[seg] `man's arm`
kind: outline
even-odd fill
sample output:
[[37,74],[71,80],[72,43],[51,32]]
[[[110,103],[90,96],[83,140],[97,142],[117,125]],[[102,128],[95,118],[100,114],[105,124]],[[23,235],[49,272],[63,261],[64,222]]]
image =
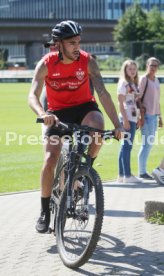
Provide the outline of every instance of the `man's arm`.
[[163,121],[162,117],[160,103],[159,105],[160,112],[159,117],[159,122],[158,126],[162,128],[163,126]]
[[28,100],[29,105],[32,109],[37,115],[41,116],[45,114],[44,110],[40,102],[39,98],[42,91],[45,78],[47,74],[47,69],[43,61],[41,60],[36,67],[34,74],[30,91],[29,95]]
[[110,95],[107,91],[104,85],[103,80],[101,75],[97,64],[95,60],[91,57],[88,65],[88,69],[89,75],[93,83],[93,85],[97,93],[101,103],[103,106],[108,116],[112,122],[115,127],[116,128],[120,128],[120,124],[115,107],[115,106]]
[[43,88],[44,82],[48,72],[47,73],[47,68],[43,60],[41,60],[36,67],[32,84],[29,95],[28,100],[29,105],[32,109],[38,116],[43,118],[46,125],[50,125],[54,124],[54,122],[58,123],[58,118],[54,115],[48,115],[44,110],[41,104],[39,99]]

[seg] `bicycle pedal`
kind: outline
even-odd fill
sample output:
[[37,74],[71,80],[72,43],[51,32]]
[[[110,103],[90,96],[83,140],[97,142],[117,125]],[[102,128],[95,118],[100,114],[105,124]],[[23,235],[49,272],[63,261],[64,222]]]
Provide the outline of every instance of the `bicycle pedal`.
[[47,233],[50,234],[53,232],[54,232],[52,228],[50,227],[49,226]]
[[53,229],[50,227],[49,226],[47,233],[48,234],[52,234],[53,232],[55,236],[55,232],[54,229]]

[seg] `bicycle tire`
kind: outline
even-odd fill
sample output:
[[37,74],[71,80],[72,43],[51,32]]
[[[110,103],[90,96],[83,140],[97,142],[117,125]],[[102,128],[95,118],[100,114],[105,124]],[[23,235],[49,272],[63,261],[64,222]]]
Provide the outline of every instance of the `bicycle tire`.
[[67,161],[68,155],[68,150],[66,149],[62,149],[54,174],[54,182],[53,184],[51,197],[50,201],[51,219],[52,229],[55,233],[56,222],[56,218],[58,209],[58,204],[55,203],[55,198],[59,200],[60,200],[60,187],[61,175],[64,169],[64,165]]
[[[56,231],[56,239],[58,251],[61,259],[66,266],[73,269],[77,268],[81,266],[88,261],[95,249],[100,235],[103,221],[104,207],[104,197],[102,183],[98,174],[93,168],[89,169],[85,167],[82,167],[75,173],[73,182],[77,180],[82,178],[89,183],[89,188],[93,190],[89,192],[89,196],[88,213],[91,212],[88,216],[88,221],[84,221],[87,219],[81,216],[81,211],[82,207],[79,207],[80,211],[79,210],[80,215],[71,219],[67,217],[66,212],[66,205],[67,191],[66,186],[61,198],[57,216]],[[84,195],[75,203],[78,211],[79,202],[81,202],[84,196]],[[70,224],[71,229],[67,229],[67,222],[69,226],[69,219],[72,220]],[[85,224],[82,230],[82,223]],[[95,199],[95,203],[91,202]],[[80,226],[80,231],[79,228],[75,226]],[[91,222],[94,225],[90,225]],[[77,245],[77,251],[75,246]],[[75,224],[74,229],[72,228]]]

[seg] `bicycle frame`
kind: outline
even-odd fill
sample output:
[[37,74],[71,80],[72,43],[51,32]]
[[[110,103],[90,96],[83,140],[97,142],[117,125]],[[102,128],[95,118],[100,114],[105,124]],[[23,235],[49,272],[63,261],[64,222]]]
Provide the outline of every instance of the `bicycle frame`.
[[[66,124],[60,123],[61,128],[71,131],[71,142],[69,139],[69,149],[66,156],[64,152],[60,156],[56,170],[56,175],[54,181],[52,200],[52,214],[55,215],[53,222],[54,229],[56,234],[56,241],[59,254],[64,264],[69,267],[74,269],[84,264],[91,256],[97,244],[101,232],[104,212],[104,199],[102,182],[98,174],[91,165],[91,157],[86,153],[89,143],[84,145],[83,139],[77,140],[76,131],[80,131],[80,138],[83,137],[90,132],[99,132],[104,139],[114,138],[114,131],[102,131],[86,126],[81,126],[74,124]],[[60,196],[60,186],[63,180],[65,186]],[[42,118],[39,122],[45,122]],[[63,174],[62,169],[65,173]]]
[[[76,124],[66,123],[59,122],[58,127],[62,129],[69,130],[67,129],[71,130],[71,143],[69,139],[69,160],[67,164],[64,164],[62,169],[65,168],[65,169],[68,174],[65,185],[67,188],[67,213],[70,217],[74,215],[74,208],[72,198],[72,185],[73,177],[75,173],[78,166],[83,166],[85,165],[88,169],[88,171],[91,167],[91,159],[89,155],[85,154],[85,150],[88,145],[84,145],[80,139],[80,142],[77,138],[77,135],[74,134],[78,132],[80,133],[80,138],[92,131],[101,133],[102,137],[105,136],[107,137],[104,139],[114,138],[114,131],[103,131],[99,129],[94,128],[83,125],[80,126]],[[37,123],[44,123],[44,119],[40,118],[37,118]],[[86,161],[85,164],[81,162],[82,157],[84,157]],[[57,205],[59,200],[57,197],[55,202]],[[55,180],[57,177],[59,176],[55,176]]]
[[[71,217],[74,216],[74,207],[72,197],[73,196],[72,191],[73,191],[72,188],[73,178],[77,168],[80,166],[84,166],[84,165],[89,169],[91,166],[91,159],[89,155],[85,153],[86,146],[74,136],[74,141],[73,143],[69,143],[69,160],[67,166],[67,170],[68,176],[65,184],[67,187],[67,215]],[[80,137],[84,137],[82,136],[86,134],[86,131],[81,131],[80,133]],[[84,157],[86,161],[85,163],[83,162],[82,164],[81,159]],[[75,130],[77,129],[73,130],[73,134],[77,131]]]

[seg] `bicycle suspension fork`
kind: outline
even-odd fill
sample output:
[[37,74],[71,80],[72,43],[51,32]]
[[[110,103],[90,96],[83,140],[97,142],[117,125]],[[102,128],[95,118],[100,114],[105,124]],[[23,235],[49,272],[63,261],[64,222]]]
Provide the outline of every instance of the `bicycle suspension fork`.
[[67,182],[68,180],[67,189],[67,215],[72,216],[74,213],[74,207],[72,197],[73,196],[72,193],[73,190],[72,185],[73,181],[73,177],[75,173],[76,168],[75,163],[76,165],[75,160],[77,155],[76,154],[73,150],[70,155],[70,160],[68,166],[68,175]]

